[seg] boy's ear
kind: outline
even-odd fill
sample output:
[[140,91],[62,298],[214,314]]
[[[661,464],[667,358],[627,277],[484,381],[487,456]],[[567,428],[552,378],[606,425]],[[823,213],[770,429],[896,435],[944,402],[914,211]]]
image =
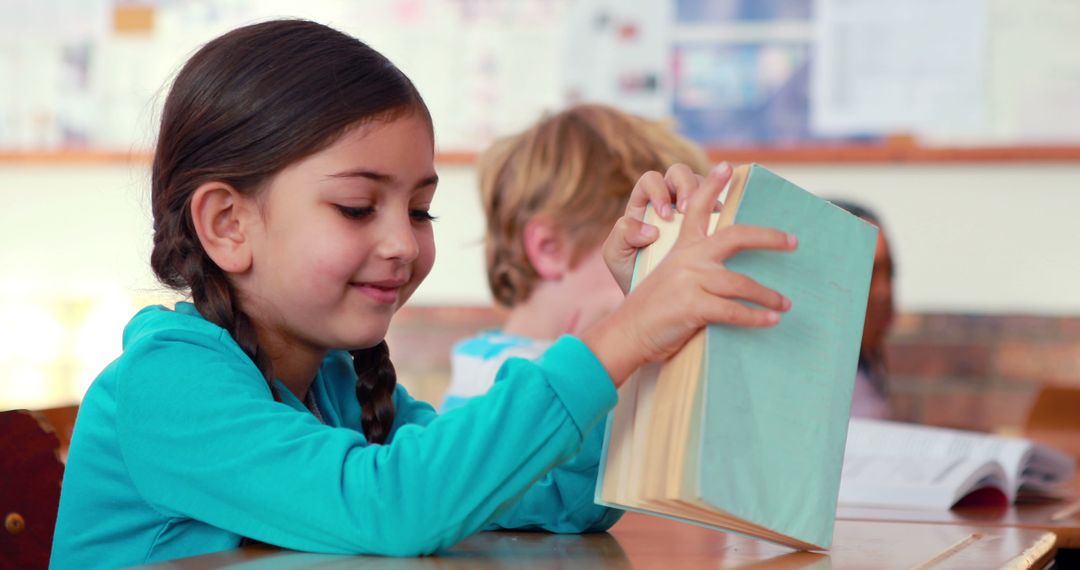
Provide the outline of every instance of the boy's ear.
[[191,198],[191,213],[197,235],[208,256],[226,273],[242,273],[251,268],[252,258],[249,221],[254,205],[250,199],[229,185],[221,182],[207,182],[196,189]]
[[552,281],[560,280],[569,269],[571,252],[559,228],[549,221],[542,218],[533,218],[526,223],[523,234],[525,252],[529,262],[542,279]]

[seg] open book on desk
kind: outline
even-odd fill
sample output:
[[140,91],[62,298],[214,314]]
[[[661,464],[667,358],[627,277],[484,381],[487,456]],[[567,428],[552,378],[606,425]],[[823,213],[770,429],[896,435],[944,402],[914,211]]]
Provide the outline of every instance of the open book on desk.
[[[717,226],[735,223],[772,227],[797,235],[800,247],[794,252],[744,251],[725,261],[724,265],[792,298],[792,307],[775,327],[757,329],[709,325],[666,363],[642,368],[619,389],[619,402],[609,417],[596,499],[599,504],[664,516],[761,538],[796,548],[823,549],[831,544],[840,472],[876,238],[876,228],[757,165],[736,168]],[[678,233],[678,219],[667,223],[649,213],[647,221],[660,227],[659,240],[638,254],[633,280],[636,285],[668,252]]]
[[1053,448],[1025,439],[943,428],[866,419],[852,419],[850,423],[838,501],[845,506],[862,506],[946,510],[957,505],[1007,505],[1026,495],[1048,497],[1061,496],[1062,485],[1074,477],[1076,464],[1073,458]]

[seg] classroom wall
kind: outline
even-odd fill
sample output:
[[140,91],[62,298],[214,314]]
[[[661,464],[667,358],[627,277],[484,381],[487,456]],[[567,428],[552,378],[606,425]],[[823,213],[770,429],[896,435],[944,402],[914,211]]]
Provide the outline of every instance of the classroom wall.
[[[818,194],[859,200],[877,210],[885,222],[897,260],[897,290],[899,309],[904,312],[1080,314],[1080,239],[1075,230],[1080,207],[1080,163],[977,164],[770,165],[774,170]],[[148,267],[150,224],[146,165],[108,164],[0,164],[0,187],[6,204],[0,213],[0,293],[82,295],[109,292],[145,296],[160,293]],[[440,165],[440,188],[434,204],[438,257],[431,277],[418,289],[414,303],[426,305],[484,305],[490,302],[483,275],[481,216],[472,166]]]
[[[876,209],[886,222],[896,256],[898,309],[909,318],[901,321],[894,345],[909,369],[899,370],[907,380],[898,385],[911,419],[934,421],[930,406],[944,392],[972,397],[989,389],[1005,389],[1002,399],[1023,405],[1042,381],[1080,383],[1080,350],[1071,349],[1076,337],[1041,330],[1033,340],[1027,318],[1053,329],[1060,318],[1073,330],[1080,314],[1080,258],[1074,220],[1080,209],[1080,164],[903,164],[859,165],[771,164],[771,168],[819,194],[858,200]],[[98,372],[119,353],[122,327],[137,307],[176,298],[156,284],[148,267],[151,236],[146,164],[8,164],[0,165],[0,190],[6,198],[0,221],[0,408],[49,406],[77,402]],[[440,165],[440,188],[435,199],[437,259],[433,272],[413,298],[414,316],[396,321],[398,355],[408,354],[402,382],[424,397],[438,402],[447,376],[445,352],[454,339],[499,322],[495,313],[476,308],[489,306],[482,255],[482,225],[472,166]],[[923,327],[923,315],[955,315],[948,327],[968,326],[973,318],[996,331],[989,337],[953,330],[942,338],[939,327]],[[1027,341],[1050,342],[1037,358],[1054,373],[1048,375],[1034,363],[1018,368]],[[996,353],[1020,345],[1019,358],[999,362]],[[1023,406],[1011,406],[1007,419],[1013,423],[1025,413]],[[955,351],[958,337],[976,343]],[[984,424],[1000,416],[982,415]]]

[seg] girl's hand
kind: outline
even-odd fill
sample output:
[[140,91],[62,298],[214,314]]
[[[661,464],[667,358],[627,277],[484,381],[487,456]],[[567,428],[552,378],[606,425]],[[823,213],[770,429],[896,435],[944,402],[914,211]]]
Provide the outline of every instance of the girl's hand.
[[[606,263],[625,294],[629,291],[633,271],[635,256],[638,250],[654,242],[659,234],[657,227],[643,222],[647,206],[651,204],[659,216],[665,220],[672,220],[673,207],[684,213],[689,197],[703,184],[703,179],[684,164],[676,164],[669,168],[665,174],[653,171],[644,174],[636,184],[628,201],[624,216],[620,218],[604,244],[602,253]],[[721,190],[731,175],[731,169],[725,162],[717,167],[722,175]]]
[[[760,227],[734,225],[721,228],[711,236],[707,234],[710,215],[715,206],[717,198],[732,173],[729,167],[722,165],[712,171],[699,187],[689,184],[684,195],[676,192],[678,198],[686,197],[686,215],[675,243],[666,257],[628,297],[618,310],[586,331],[581,338],[591,348],[618,386],[642,364],[664,360],[672,355],[698,331],[709,323],[749,327],[767,327],[779,323],[780,313],[791,307],[789,299],[743,275],[726,269],[722,262],[745,249],[793,250],[797,244],[795,237],[777,230]],[[626,240],[627,228],[615,228],[609,241]],[[749,307],[738,300],[750,301],[762,308]],[[619,224],[630,218],[628,213]]]

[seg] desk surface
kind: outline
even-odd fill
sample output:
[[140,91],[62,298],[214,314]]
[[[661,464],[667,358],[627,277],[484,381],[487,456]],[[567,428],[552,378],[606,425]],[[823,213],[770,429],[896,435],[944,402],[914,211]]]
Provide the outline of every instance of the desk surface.
[[215,568],[293,570],[305,569],[342,570],[349,568],[379,569],[532,568],[646,568],[681,569],[735,567],[755,570],[932,568],[936,570],[967,568],[1040,568],[1055,555],[1055,535],[1037,530],[1004,527],[979,529],[960,525],[918,524],[891,522],[838,521],[831,553],[795,552],[777,545],[658,518],[629,513],[609,533],[586,535],[559,535],[515,532],[479,533],[439,556],[419,558],[383,558],[322,555],[277,550],[266,547],[247,547],[227,552],[150,565],[142,568],[189,570]]
[[837,519],[852,521],[894,522],[930,524],[949,524],[973,527],[1012,527],[1054,532],[1057,536],[1057,547],[1075,549],[1080,547],[1080,477],[1071,483],[1071,500],[1013,505],[1007,508],[967,507],[941,511],[906,509],[839,506],[837,513]]
[[877,522],[901,522],[921,524],[940,524],[990,528],[1018,528],[1054,532],[1058,538],[1057,546],[1061,548],[1080,548],[1080,502],[1067,501],[1043,504],[1019,505],[1005,509],[993,508],[967,508],[944,511],[930,511],[861,507],[839,507],[837,514],[838,519],[854,522],[860,521]]

